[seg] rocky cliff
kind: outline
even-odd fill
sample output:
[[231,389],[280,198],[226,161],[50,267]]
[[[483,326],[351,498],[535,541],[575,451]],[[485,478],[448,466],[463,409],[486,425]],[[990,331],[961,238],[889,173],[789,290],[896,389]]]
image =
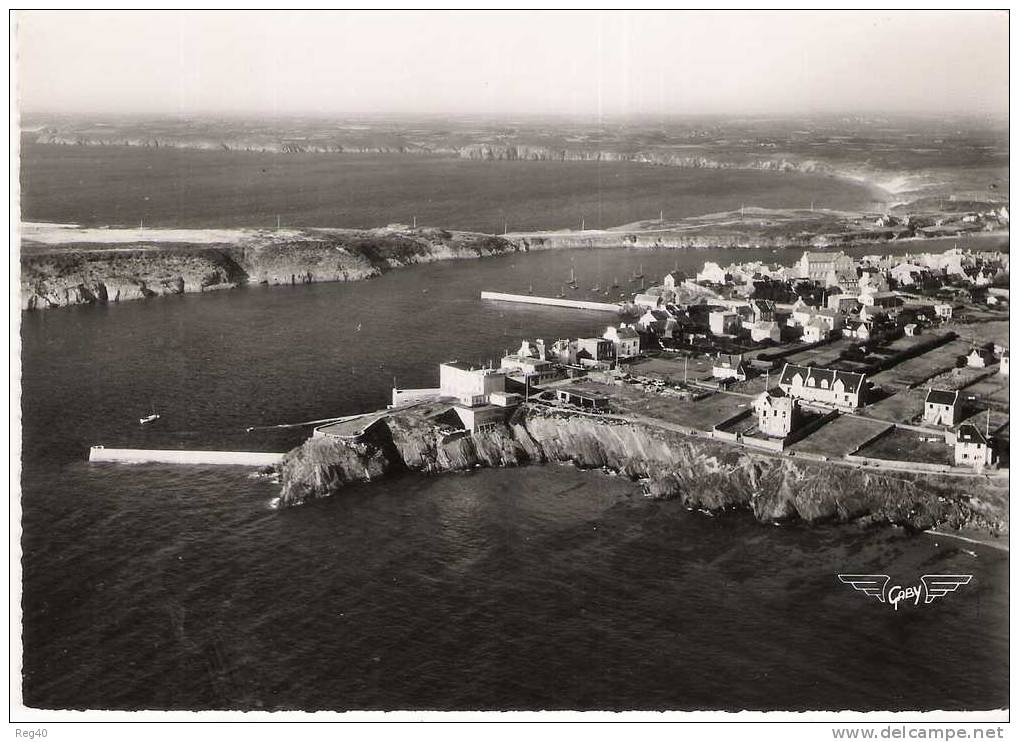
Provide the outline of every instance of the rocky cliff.
[[138,241],[114,244],[76,243],[53,245],[24,245],[21,263],[21,305],[24,310],[88,303],[106,303],[235,287],[246,283],[285,284],[367,279],[401,266],[450,259],[483,257],[526,248],[516,243],[488,235],[430,229],[379,229],[375,230],[306,230],[277,233],[238,230],[232,241],[207,244],[158,244],[158,230],[148,238],[139,235]]
[[362,441],[349,442],[327,437],[313,438],[289,453],[280,468],[283,505],[296,505],[310,499],[332,495],[348,483],[373,479],[401,469],[432,473],[469,470],[476,467],[569,462],[583,468],[605,468],[645,482],[646,493],[655,497],[680,499],[686,506],[714,510],[745,507],[764,523],[798,518],[809,522],[860,520],[899,524],[918,529],[970,527],[994,534],[1008,533],[1007,485],[990,480],[901,473],[876,473],[832,464],[800,461],[765,454],[642,425],[569,413],[527,404],[518,410],[505,427],[469,436],[438,417],[430,417],[418,411],[398,412],[372,428]]
[[524,144],[503,144],[477,143],[461,147],[458,151],[458,156],[465,159],[486,160],[571,161],[631,162],[681,168],[739,170],[763,170],[785,172],[817,173],[832,175],[840,174],[836,169],[826,163],[813,160],[801,160],[783,157],[761,158],[739,156],[726,159],[720,159],[703,155],[684,155],[666,151],[645,150],[628,152],[586,149],[557,148]]
[[425,144],[396,138],[391,141],[352,141],[348,139],[321,137],[314,139],[263,135],[216,137],[188,136],[171,134],[150,136],[112,131],[103,133],[95,131],[81,132],[45,128],[31,135],[34,143],[67,146],[111,147],[122,146],[155,149],[180,149],[214,151],[267,152],[286,154],[311,153],[442,155],[477,160],[570,161],[632,162],[682,168],[741,170],[764,170],[788,172],[818,173],[858,177],[856,173],[841,173],[828,163],[780,155],[764,158],[741,155],[723,158],[702,154],[691,155],[655,149],[621,150],[565,148],[523,143],[479,142],[460,146]]

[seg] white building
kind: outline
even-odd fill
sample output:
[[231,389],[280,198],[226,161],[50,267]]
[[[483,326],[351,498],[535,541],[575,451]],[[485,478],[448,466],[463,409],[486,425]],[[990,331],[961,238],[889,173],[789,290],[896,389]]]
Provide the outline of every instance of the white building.
[[902,302],[894,292],[887,291],[873,292],[868,292],[860,293],[859,300],[862,305],[868,307],[877,307],[882,308],[898,306]]
[[1005,349],[1001,354],[1000,363],[999,374],[1007,378],[1009,377],[1009,350]]
[[702,283],[725,284],[728,279],[728,275],[722,267],[716,263],[711,261],[705,263],[703,268],[696,276],[696,282]]
[[803,341],[809,343],[817,343],[827,341],[830,336],[830,331],[825,323],[815,317],[810,320],[803,328]]
[[[921,281],[925,272],[923,267],[908,262],[895,265],[889,272],[891,276],[899,286],[911,286]],[[887,283],[883,290],[887,290]]]
[[602,337],[613,342],[617,359],[623,359],[632,358],[638,356],[640,352],[640,336],[632,326],[623,324],[618,327],[613,326],[609,326]]
[[726,379],[735,379],[739,381],[746,381],[749,372],[748,368],[742,359],[742,355],[731,355],[718,353],[712,368],[712,374],[713,378]]
[[522,380],[529,384],[540,384],[559,379],[562,375],[558,367],[551,360],[518,354],[505,355],[501,360],[500,367],[510,377],[517,377],[518,380]]
[[967,357],[967,366],[974,368],[984,368],[993,363],[993,356],[986,349],[980,348],[974,348]]
[[751,339],[754,342],[762,342],[766,340],[770,340],[777,343],[781,341],[781,328],[776,321],[757,321],[744,326],[750,331]]
[[963,414],[962,400],[958,390],[946,390],[930,389],[925,399],[923,423],[934,425],[954,426],[962,420]]
[[489,398],[492,392],[505,392],[506,372],[500,369],[475,367],[458,361],[440,364],[440,388],[442,396],[455,398],[459,404],[470,407],[489,404]]
[[718,310],[710,313],[709,318],[709,326],[710,330],[713,335],[733,335],[740,329],[740,322],[737,313],[730,310]]
[[785,395],[772,393],[765,391],[754,400],[753,407],[757,415],[758,428],[761,433],[769,436],[783,438],[789,435],[797,423],[799,416],[799,409],[795,399]]
[[832,294],[827,297],[827,307],[831,310],[843,313],[851,312],[860,306],[858,296],[844,293],[839,294]]
[[934,309],[937,316],[943,320],[948,320],[952,318],[953,314],[953,306],[950,304],[937,304]]
[[962,424],[957,432],[954,450],[954,461],[957,466],[967,466],[979,469],[994,463],[994,454],[992,442],[975,426],[971,424]]
[[634,294],[633,303],[640,307],[643,307],[653,309],[660,307],[664,302],[663,297],[660,295],[647,293],[639,293],[635,295]]
[[833,278],[837,279],[841,275],[855,275],[855,266],[852,259],[847,256],[843,251],[833,253],[825,252],[804,252],[797,264],[799,277],[823,284],[829,284]]
[[855,322],[857,323],[847,324],[843,331],[843,336],[861,341],[869,341],[871,334],[868,324],[864,322]]
[[780,378],[779,386],[788,395],[795,398],[824,403],[839,407],[855,409],[863,405],[865,390],[865,378],[863,374],[832,369],[824,369],[811,366],[802,366],[786,363]]

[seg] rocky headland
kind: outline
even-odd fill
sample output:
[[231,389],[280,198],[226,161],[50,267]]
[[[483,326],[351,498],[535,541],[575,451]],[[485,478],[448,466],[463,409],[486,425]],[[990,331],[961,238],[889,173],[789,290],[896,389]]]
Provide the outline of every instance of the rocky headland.
[[[23,224],[20,291],[23,310],[96,303],[112,303],[167,295],[211,291],[251,284],[279,285],[362,280],[405,266],[444,260],[477,258],[508,253],[557,249],[638,247],[650,249],[742,248],[799,249],[922,238],[922,228],[907,225],[875,226],[867,215],[851,212],[746,208],[745,213],[726,212],[670,221],[640,222],[606,230],[525,232],[497,235],[400,225],[374,229],[197,230],[169,229],[80,228],[74,225]],[[970,224],[960,224],[960,233],[975,231]]]
[[161,296],[232,288],[246,284],[283,285],[368,279],[398,267],[441,260],[474,258],[505,253],[521,248],[509,240],[489,235],[433,229],[313,230],[256,231],[252,230],[82,230],[80,241],[75,241],[74,230],[55,226],[52,230],[30,229],[23,244],[21,263],[21,305],[24,310],[92,303],[109,303]]
[[811,523],[828,521],[896,524],[916,530],[964,528],[997,538],[1008,534],[1008,480],[860,470],[827,462],[802,461],[753,451],[616,418],[584,415],[533,404],[522,405],[504,427],[471,435],[460,429],[438,408],[416,408],[392,413],[368,429],[358,441],[325,436],[311,438],[288,454],[278,470],[282,487],[280,505],[292,506],[340,492],[346,484],[368,481],[404,470],[432,474],[467,471],[480,467],[509,467],[530,464],[571,464],[584,469],[606,469],[643,482],[648,496],[679,500],[688,507],[708,510],[745,509],[765,523],[798,519]]

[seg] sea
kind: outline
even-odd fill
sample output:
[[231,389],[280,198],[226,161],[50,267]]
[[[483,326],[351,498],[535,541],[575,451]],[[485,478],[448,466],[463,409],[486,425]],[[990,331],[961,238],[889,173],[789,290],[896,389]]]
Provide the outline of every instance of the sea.
[[[611,318],[601,313],[480,301],[481,289],[556,294],[573,268],[582,286],[570,295],[594,299],[593,283],[632,292],[635,271],[653,280],[673,268],[691,272],[707,261],[794,260],[799,253],[752,250],[643,250],[622,248],[534,253],[415,266],[365,282],[266,287],[22,313],[22,444],[23,696],[27,706],[52,709],[599,709],[622,710],[994,709],[1008,706],[1008,554],[995,548],[886,526],[761,524],[745,512],[703,513],[643,497],[639,484],[604,472],[540,466],[436,476],[408,474],[357,486],[296,508],[273,510],[279,486],[240,468],[86,464],[90,445],[286,451],[310,435],[309,427],[271,428],[383,407],[392,387],[434,386],[442,360],[493,361],[525,339],[599,334]],[[885,605],[838,581],[839,573],[882,573],[905,587],[932,573],[972,574],[971,583],[929,605]],[[854,254],[908,250],[902,245],[855,249]],[[161,419],[142,427],[138,419],[156,410]]]

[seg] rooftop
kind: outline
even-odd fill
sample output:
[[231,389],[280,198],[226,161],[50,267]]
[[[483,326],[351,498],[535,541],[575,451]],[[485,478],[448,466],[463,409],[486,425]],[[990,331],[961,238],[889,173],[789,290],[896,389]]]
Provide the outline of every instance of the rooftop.
[[975,426],[966,422],[958,428],[958,442],[980,444],[987,445],[988,441],[982,432]]
[[834,384],[836,380],[841,380],[845,387],[846,392],[853,393],[861,391],[865,378],[864,374],[853,372],[807,366],[801,366],[787,363],[784,367],[780,379],[780,384],[791,384],[796,373],[800,375],[804,383],[810,378],[827,381],[829,388]]
[[929,403],[943,405],[954,405],[958,399],[959,393],[957,390],[953,391],[946,390],[930,389],[926,398],[925,403]]

